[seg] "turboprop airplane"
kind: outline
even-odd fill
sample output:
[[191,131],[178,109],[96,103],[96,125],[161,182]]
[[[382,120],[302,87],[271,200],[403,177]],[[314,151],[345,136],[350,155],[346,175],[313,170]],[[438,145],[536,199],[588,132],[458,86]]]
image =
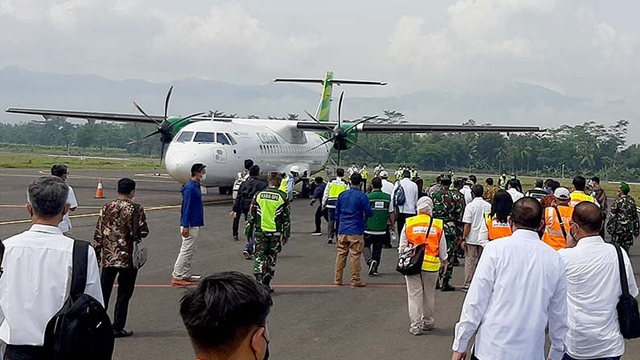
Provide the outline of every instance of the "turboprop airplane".
[[298,166],[301,175],[305,173],[309,176],[322,170],[327,162],[332,148],[338,152],[338,163],[341,152],[352,147],[360,147],[357,143],[358,133],[397,133],[401,132],[416,133],[439,132],[531,132],[540,131],[540,127],[443,125],[419,124],[378,124],[366,123],[376,117],[366,117],[354,123],[343,123],[341,117],[343,93],[340,97],[337,122],[329,122],[333,84],[370,85],[386,86],[385,82],[334,79],[332,71],[328,71],[324,79],[275,79],[276,82],[318,83],[324,86],[315,116],[307,113],[311,119],[303,121],[230,118],[217,118],[198,113],[183,117],[167,117],[168,108],[173,86],[166,96],[164,117],[148,115],[138,104],[133,104],[142,114],[131,114],[20,108],[7,108],[6,112],[42,116],[46,119],[53,117],[77,118],[91,120],[157,124],[158,129],[144,138],[159,134],[162,145],[161,157],[170,176],[182,184],[189,180],[191,164],[202,163],[207,166],[207,176],[202,185],[209,187],[220,187],[220,194],[230,194],[236,175],[244,169],[244,160],[251,159],[260,166],[263,173],[272,171],[287,172],[294,166]]

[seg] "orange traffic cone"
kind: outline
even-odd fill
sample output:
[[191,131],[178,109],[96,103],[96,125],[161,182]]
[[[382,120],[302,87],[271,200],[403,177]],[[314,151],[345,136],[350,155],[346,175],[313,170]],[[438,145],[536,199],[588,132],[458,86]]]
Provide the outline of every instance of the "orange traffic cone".
[[98,182],[97,189],[95,197],[96,199],[100,199],[104,198],[103,188],[103,184],[102,180],[99,180]]

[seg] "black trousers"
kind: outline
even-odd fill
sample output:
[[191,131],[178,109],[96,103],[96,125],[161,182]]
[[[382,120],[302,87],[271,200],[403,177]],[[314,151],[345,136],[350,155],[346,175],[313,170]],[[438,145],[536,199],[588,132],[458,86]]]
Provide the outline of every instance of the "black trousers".
[[113,329],[117,331],[124,329],[126,322],[129,304],[135,288],[135,281],[137,276],[138,270],[133,268],[125,268],[103,267],[101,277],[101,284],[106,310],[108,307],[110,297],[116,277],[118,278],[118,290],[113,320]]
[[323,210],[321,205],[319,205],[316,210],[315,215],[315,231],[317,232],[321,232],[322,218],[324,218],[328,223],[328,213],[327,208]]
[[397,223],[397,232],[398,238],[399,238],[406,221],[407,218],[412,217],[417,215],[415,214],[409,214],[398,212]]
[[369,265],[373,259],[379,264],[381,260],[382,248],[385,241],[385,234],[380,235],[364,234],[364,247],[365,247],[363,252],[366,264]]
[[236,216],[233,220],[232,230],[232,234],[234,237],[238,237],[239,231],[239,226],[240,222],[241,214],[236,214]]
[[37,346],[15,345],[7,345],[6,350],[4,356],[4,360],[39,360],[47,358],[45,350],[43,346]]

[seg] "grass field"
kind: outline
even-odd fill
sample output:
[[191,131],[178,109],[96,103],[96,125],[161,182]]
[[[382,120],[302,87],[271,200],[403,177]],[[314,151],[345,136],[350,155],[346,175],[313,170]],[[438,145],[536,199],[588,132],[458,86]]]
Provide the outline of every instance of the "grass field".
[[53,165],[62,163],[74,169],[92,169],[115,170],[123,170],[127,169],[138,170],[150,170],[160,167],[159,160],[141,159],[128,159],[80,157],[71,157],[60,155],[26,154],[18,153],[0,153],[0,168],[33,168],[44,169],[49,168]]

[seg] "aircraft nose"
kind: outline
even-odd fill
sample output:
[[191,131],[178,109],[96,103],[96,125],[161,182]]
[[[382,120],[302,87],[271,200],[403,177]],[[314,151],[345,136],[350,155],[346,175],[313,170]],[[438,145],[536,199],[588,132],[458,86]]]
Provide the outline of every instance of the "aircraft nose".
[[209,168],[209,161],[201,158],[192,152],[180,151],[168,151],[165,157],[165,166],[167,171],[171,177],[180,182],[183,183],[187,182],[191,177],[191,166],[196,163],[201,163]]

